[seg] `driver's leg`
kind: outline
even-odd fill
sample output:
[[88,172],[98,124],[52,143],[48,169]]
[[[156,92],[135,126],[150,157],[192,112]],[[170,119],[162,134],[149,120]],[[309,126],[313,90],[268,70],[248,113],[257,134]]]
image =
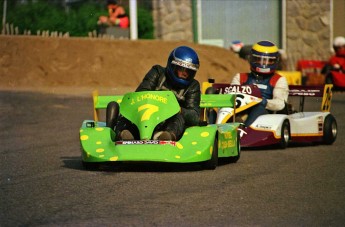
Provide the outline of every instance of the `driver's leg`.
[[261,115],[268,114],[268,111],[266,109],[263,105],[257,105],[253,107],[252,108],[252,109],[248,115],[248,117],[245,121],[245,124],[247,127],[251,125],[257,118],[258,117]]
[[140,138],[138,129],[134,124],[124,117],[122,116],[121,115],[115,127],[116,139],[117,140],[131,140],[138,139]]
[[175,141],[181,138],[185,128],[185,122],[183,117],[181,114],[177,114],[167,120],[157,131],[159,132],[155,133],[154,139],[163,140],[171,140]]

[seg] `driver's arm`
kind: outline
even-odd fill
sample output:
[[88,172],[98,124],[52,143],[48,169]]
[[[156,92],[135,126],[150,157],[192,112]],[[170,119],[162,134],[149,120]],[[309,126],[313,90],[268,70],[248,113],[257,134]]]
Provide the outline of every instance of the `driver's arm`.
[[198,125],[200,116],[201,109],[200,108],[200,96],[201,98],[200,86],[199,82],[195,81],[194,80],[188,89],[185,95],[185,101],[182,103],[180,103],[181,107],[181,113],[183,117],[185,120],[185,125],[187,126],[191,126]]
[[283,109],[288,99],[288,95],[289,89],[288,84],[286,78],[282,76],[282,77],[279,78],[273,90],[273,98],[271,99],[267,99],[267,102],[266,109],[273,111],[278,111]]
[[240,80],[240,73],[237,73],[233,78],[230,84],[233,85],[241,85]]
[[158,65],[154,65],[144,77],[142,81],[139,85],[136,90],[136,92],[141,91],[154,91],[158,85],[158,83],[160,75],[164,74],[164,68]]

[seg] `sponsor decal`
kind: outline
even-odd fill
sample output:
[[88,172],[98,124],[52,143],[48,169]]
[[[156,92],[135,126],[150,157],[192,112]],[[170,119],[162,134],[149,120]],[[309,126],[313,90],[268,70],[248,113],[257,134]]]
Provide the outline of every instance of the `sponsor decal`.
[[[148,94],[144,94],[136,97],[136,101],[137,102],[140,102],[145,100],[148,99],[154,100],[162,103],[167,104],[167,98],[163,96],[158,95],[150,93],[146,93]],[[132,104],[134,104],[135,102],[134,100],[132,100]]]
[[[180,60],[172,60],[172,62],[171,63],[182,67],[190,69],[196,71],[198,70],[198,65],[194,64],[191,62],[184,61]],[[193,60],[191,59],[187,59],[191,61]]]
[[224,149],[231,147],[234,147],[235,145],[234,140],[229,140],[227,141],[222,141],[221,144],[221,148]]
[[322,91],[322,90],[316,87],[301,87],[303,88],[291,86],[290,90],[289,91],[289,95],[292,96],[314,96],[321,97]]
[[261,84],[255,84],[259,87],[257,88],[263,89],[267,89],[267,85]]
[[221,87],[220,92],[222,94],[239,93],[248,94],[252,94],[252,88],[249,86],[229,86],[224,88],[224,90],[223,92]]
[[257,124],[256,127],[259,128],[266,130],[271,130],[272,128],[272,126],[268,125]]
[[176,141],[168,141],[150,140],[132,140],[128,141],[116,141],[115,144],[118,145],[149,145],[147,144],[154,145],[167,145],[176,146]]

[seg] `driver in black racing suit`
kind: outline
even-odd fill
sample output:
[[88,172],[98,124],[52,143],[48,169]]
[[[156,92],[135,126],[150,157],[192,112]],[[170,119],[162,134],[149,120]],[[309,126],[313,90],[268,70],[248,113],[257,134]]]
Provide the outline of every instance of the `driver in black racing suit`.
[[[201,95],[199,82],[194,78],[199,67],[199,59],[197,53],[192,48],[185,46],[179,46],[172,51],[169,56],[166,68],[159,65],[154,65],[146,75],[136,90],[136,92],[143,91],[150,91],[169,90],[174,93],[181,107],[180,112],[159,125],[155,130],[153,139],[164,140],[169,140],[176,141],[181,137],[186,127],[198,125],[199,123],[200,111],[200,97]],[[117,140],[133,140],[139,138],[139,133],[137,127],[124,117],[121,116],[115,128]]]

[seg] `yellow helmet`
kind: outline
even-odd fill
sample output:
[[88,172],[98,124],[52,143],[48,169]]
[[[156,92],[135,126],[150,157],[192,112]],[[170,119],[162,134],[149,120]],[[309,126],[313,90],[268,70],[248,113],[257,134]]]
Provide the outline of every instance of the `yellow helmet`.
[[251,50],[250,57],[249,61],[251,66],[251,70],[256,73],[261,74],[273,74],[275,71],[278,65],[279,59],[279,51],[276,45],[273,43],[269,41],[260,41],[253,45],[253,46]]

